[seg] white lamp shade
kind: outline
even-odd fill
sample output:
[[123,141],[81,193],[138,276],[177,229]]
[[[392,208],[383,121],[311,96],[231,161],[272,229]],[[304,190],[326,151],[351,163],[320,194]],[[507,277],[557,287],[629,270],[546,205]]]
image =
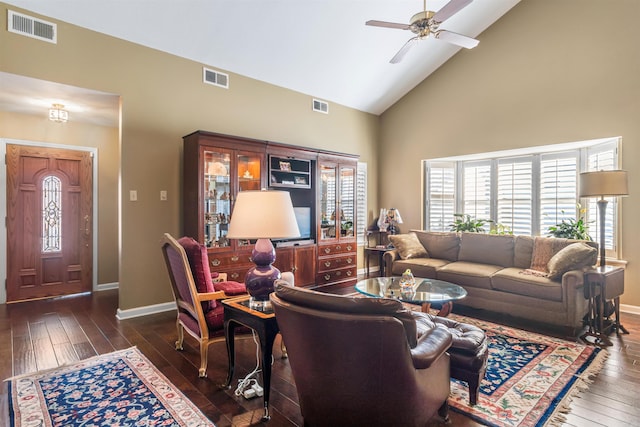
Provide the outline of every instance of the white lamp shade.
[[239,191],[231,216],[227,237],[237,239],[258,239],[291,238],[300,237],[300,235],[290,195],[287,191],[263,191]]
[[621,170],[605,170],[601,171],[580,173],[580,197],[595,197],[618,196],[624,196],[628,195],[628,182],[627,171]]

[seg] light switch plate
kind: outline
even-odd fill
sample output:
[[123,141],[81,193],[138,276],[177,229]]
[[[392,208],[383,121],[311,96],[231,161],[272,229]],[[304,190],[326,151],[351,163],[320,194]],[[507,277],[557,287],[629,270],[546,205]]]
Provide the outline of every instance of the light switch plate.
[[130,190],[130,201],[137,201],[137,191],[135,190]]

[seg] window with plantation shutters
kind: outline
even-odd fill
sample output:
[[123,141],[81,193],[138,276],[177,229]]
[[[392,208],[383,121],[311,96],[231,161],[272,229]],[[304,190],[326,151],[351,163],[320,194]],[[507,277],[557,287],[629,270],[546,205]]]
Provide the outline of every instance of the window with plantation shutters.
[[533,165],[531,156],[526,158],[504,159],[498,161],[496,199],[497,197],[497,210],[496,221],[512,230],[514,234],[524,234],[531,235],[533,220],[532,216],[533,192]]
[[[593,198],[578,199],[578,179],[580,172],[619,169],[619,152],[620,138],[605,138],[597,140],[553,145],[424,161],[425,214],[423,228],[435,231],[448,231],[455,214],[467,214],[476,219],[490,219],[494,226],[499,225],[516,234],[549,236],[549,228],[564,220],[577,220],[582,215],[588,227],[588,233],[595,240],[599,238],[597,200]],[[618,227],[619,198],[608,199],[605,235],[605,246],[609,257],[618,257],[620,233]]]
[[[483,161],[481,162],[465,162],[463,166],[463,207],[463,213],[477,219],[489,220],[491,217],[491,161]],[[486,231],[490,231],[488,222],[485,226]]]
[[575,150],[569,152],[549,154],[541,154],[540,159],[540,186],[539,191],[540,235],[548,234],[549,227],[554,226],[563,220],[576,219],[579,215],[576,196],[577,192],[578,163],[579,151]]
[[[617,162],[618,157],[616,144],[608,144],[587,149],[587,171],[611,170],[618,169]],[[615,231],[617,222],[618,202],[618,197],[605,198],[608,200],[605,222],[605,249],[607,252],[607,256],[614,256],[617,251],[617,245]],[[593,239],[597,241],[600,237],[600,231],[599,227],[600,221],[598,217],[597,198],[587,198],[585,202],[586,218],[589,225],[589,233]]]
[[368,225],[367,222],[367,163],[359,162],[357,165],[356,190],[356,222],[357,226],[356,235],[358,245],[365,245],[365,231]]
[[428,165],[426,178],[426,187],[429,195],[426,212],[426,222],[429,230],[438,231],[449,231],[450,225],[454,220],[455,206],[455,168],[454,163],[441,163],[435,162]]

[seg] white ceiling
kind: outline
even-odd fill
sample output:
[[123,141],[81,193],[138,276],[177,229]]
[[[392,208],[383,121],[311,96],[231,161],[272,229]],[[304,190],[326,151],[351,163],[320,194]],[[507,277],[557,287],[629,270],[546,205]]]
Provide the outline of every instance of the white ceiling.
[[[214,68],[239,74],[373,114],[381,114],[461,49],[433,37],[422,41],[411,50],[400,64],[390,64],[389,60],[414,33],[403,30],[365,26],[367,19],[407,23],[412,15],[422,10],[423,2],[419,0],[112,0],[2,0],[7,3],[50,17],[199,62]],[[443,23],[441,28],[473,37],[477,36],[521,0],[474,0],[471,4]],[[437,11],[449,0],[427,0],[427,9]],[[469,55],[483,49],[481,36],[479,47],[462,53]],[[0,76],[0,90],[5,91],[4,76]]]

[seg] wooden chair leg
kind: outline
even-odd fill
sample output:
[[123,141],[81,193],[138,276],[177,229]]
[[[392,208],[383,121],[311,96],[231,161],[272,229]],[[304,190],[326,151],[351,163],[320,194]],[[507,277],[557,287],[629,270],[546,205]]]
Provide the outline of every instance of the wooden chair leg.
[[479,394],[480,383],[480,379],[478,378],[475,378],[468,380],[469,394],[469,400],[470,406],[472,406],[476,405],[478,396]]
[[445,400],[445,401],[442,405],[438,410],[438,415],[443,418],[444,423],[449,423],[449,409],[448,400]]
[[176,350],[183,350],[184,333],[182,325],[177,320],[176,324],[177,328],[177,333],[178,337],[176,342],[175,345]]
[[202,341],[201,340],[200,345],[201,363],[199,371],[199,377],[203,378],[207,376],[206,372],[208,361],[208,353],[209,343]]

